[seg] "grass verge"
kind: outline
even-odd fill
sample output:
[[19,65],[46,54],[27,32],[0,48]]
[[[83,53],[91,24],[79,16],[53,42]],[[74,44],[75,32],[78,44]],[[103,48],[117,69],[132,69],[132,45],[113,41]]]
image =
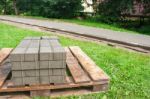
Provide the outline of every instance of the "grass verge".
[[[150,98],[150,89],[149,91],[150,85],[150,80],[149,75],[150,77],[150,70],[149,65],[150,67],[150,56],[148,55],[144,55],[139,53],[131,52],[117,48],[110,47],[110,46],[93,43],[85,41],[81,41],[68,38],[64,37],[59,37],[60,41],[63,46],[80,46],[82,50],[94,60],[98,66],[99,66],[110,76],[111,80],[110,87],[108,91],[109,92],[100,93],[85,95],[76,96],[62,97],[57,98],[60,99],[146,99]],[[1,23],[0,24],[0,48],[5,47],[14,47],[26,36],[36,36],[49,35],[47,34],[42,32],[38,32],[19,28]],[[46,99],[48,98],[36,97],[34,98],[37,99]]]

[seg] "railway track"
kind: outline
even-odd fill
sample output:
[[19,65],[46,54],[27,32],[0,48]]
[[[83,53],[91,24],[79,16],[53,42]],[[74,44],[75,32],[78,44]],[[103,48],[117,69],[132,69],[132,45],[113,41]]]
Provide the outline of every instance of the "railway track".
[[116,41],[104,38],[97,37],[89,35],[84,34],[80,34],[76,33],[63,30],[51,28],[46,27],[37,25],[30,24],[19,22],[8,20],[4,19],[0,19],[1,21],[5,22],[9,22],[19,24],[25,25],[30,27],[30,26],[38,28],[43,31],[46,31],[55,33],[61,35],[69,36],[74,37],[80,39],[88,40],[89,41],[93,41],[98,43],[101,42],[113,47],[119,47],[132,50],[137,52],[146,53],[150,53],[150,48],[145,46],[141,46],[134,44],[125,43],[125,42]]

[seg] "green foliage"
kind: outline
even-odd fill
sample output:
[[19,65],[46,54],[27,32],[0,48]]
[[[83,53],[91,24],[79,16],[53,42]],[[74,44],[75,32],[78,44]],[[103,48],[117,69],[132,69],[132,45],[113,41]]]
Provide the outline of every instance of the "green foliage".
[[150,4],[150,0],[104,0],[103,2],[99,4],[98,8],[98,12],[101,16],[102,15],[109,17],[113,17],[111,16],[116,17],[120,17],[122,13],[128,13],[133,9],[134,1],[140,2],[139,3],[144,5],[144,9],[143,14],[145,14],[150,13],[150,7],[149,9]]
[[81,9],[82,9],[81,4],[81,0],[18,0],[17,2],[17,6],[19,9],[20,13],[22,13],[26,15],[42,16],[47,17],[63,18],[70,18],[76,16]]
[[14,14],[13,5],[13,4],[12,0],[0,0],[0,14]]
[[99,13],[102,15],[109,16],[116,16],[114,17],[120,16],[120,14],[124,11],[130,11],[128,10],[132,9],[133,0],[104,0],[103,2],[99,4],[98,9],[99,9],[98,12]]

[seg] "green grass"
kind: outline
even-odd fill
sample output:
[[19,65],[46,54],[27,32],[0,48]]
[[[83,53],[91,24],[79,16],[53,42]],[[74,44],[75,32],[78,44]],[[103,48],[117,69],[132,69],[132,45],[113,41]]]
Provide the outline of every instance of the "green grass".
[[[98,28],[109,29],[114,31],[118,31],[125,32],[134,33],[141,34],[150,35],[150,25],[146,24],[148,25],[144,25],[140,27],[134,27],[135,24],[139,24],[139,23],[138,21],[134,22],[128,22],[128,28],[125,28],[119,25],[121,23],[108,24],[98,21],[100,22],[98,22],[93,19],[86,19],[82,20],[78,19],[57,19],[47,18],[36,16],[18,16],[17,17],[21,17],[30,18],[44,20],[54,21],[67,22],[81,25],[94,27]],[[15,17],[17,16],[15,16],[13,16]]]
[[[76,96],[62,97],[59,98],[62,99],[146,99],[150,98],[150,56],[134,52],[129,52],[126,50],[111,47],[106,45],[93,43],[85,41],[81,41],[68,38],[64,37],[59,37],[60,41],[63,46],[80,46],[82,50],[94,60],[98,66],[99,66],[110,76],[111,80],[110,87],[108,91],[108,92],[93,94]],[[14,47],[26,36],[36,36],[47,35],[49,34],[28,30],[22,29],[12,26],[0,23],[0,47]],[[47,99],[45,98],[35,97],[35,99]]]

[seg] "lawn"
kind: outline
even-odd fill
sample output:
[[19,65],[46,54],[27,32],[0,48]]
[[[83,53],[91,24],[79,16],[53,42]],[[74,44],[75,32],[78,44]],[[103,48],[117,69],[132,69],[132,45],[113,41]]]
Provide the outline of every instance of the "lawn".
[[[106,45],[93,43],[90,42],[77,40],[59,36],[60,40],[60,41],[63,46],[72,46],[77,45],[75,46],[80,46],[82,50],[90,56],[96,63],[99,66],[110,76],[111,80],[110,87],[108,91],[109,92],[93,94],[77,96],[61,97],[59,98],[62,99],[146,99],[150,98],[150,67],[150,55],[146,55],[134,52],[129,52],[126,50],[111,47]],[[0,48],[5,47],[15,47],[21,40],[22,39],[27,36],[35,36],[48,35],[50,34],[23,29],[8,25],[1,23],[0,24]],[[45,99],[43,98],[35,97],[38,99]]]
[[[94,19],[86,19],[82,20],[74,18],[75,19],[57,19],[47,18],[35,16],[18,16],[17,17],[21,17],[30,18],[43,20],[56,21],[66,22],[73,23],[81,25],[94,27],[98,28],[109,29],[115,31],[127,32],[132,33],[141,34],[150,35],[150,25],[148,21],[144,22],[146,23],[144,24],[143,25],[139,27],[140,26],[133,26],[139,24],[138,20],[134,22],[129,21],[129,22],[124,23],[124,24],[128,24],[128,28],[127,26],[126,28],[121,26],[120,24],[122,24],[121,22],[119,23],[120,22],[116,23],[115,22],[112,24],[107,24],[99,21],[99,22]],[[17,16],[15,16],[13,16],[15,17]]]

